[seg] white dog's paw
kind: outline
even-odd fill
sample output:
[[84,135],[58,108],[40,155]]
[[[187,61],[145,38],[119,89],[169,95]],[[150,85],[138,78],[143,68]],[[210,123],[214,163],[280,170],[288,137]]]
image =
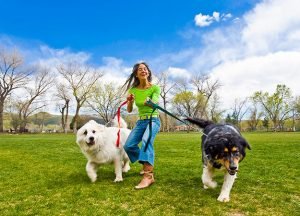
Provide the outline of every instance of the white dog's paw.
[[221,202],[229,202],[230,200],[229,196],[224,195],[220,194],[217,200]]
[[128,166],[130,165],[126,166],[122,168],[122,172],[126,173],[130,170],[130,166]]
[[94,183],[96,182],[97,178],[97,176],[92,176],[94,177],[90,177],[91,182]]
[[93,172],[87,172],[87,174],[93,184],[97,179],[97,174],[96,174]]
[[114,181],[115,182],[122,182],[123,180],[123,178],[121,177],[116,177]]
[[212,188],[216,188],[217,186],[217,182],[213,181],[208,181],[210,182],[205,182],[204,185],[204,189]]

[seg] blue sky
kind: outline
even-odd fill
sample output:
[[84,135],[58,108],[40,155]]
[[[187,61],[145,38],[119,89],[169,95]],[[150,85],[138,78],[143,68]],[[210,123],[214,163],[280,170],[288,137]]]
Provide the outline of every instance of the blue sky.
[[58,63],[67,60],[74,59],[90,64],[105,73],[103,80],[124,82],[131,70],[133,64],[141,60],[146,60],[154,73],[167,72],[174,78],[188,79],[197,74],[209,74],[212,80],[219,80],[222,85],[218,93],[225,108],[231,107],[236,99],[242,99],[251,95],[258,90],[274,92],[277,84],[286,84],[292,91],[293,95],[300,95],[300,78],[299,74],[300,62],[300,0],[195,0],[177,1],[139,0],[75,1],[33,1],[0,0],[0,47],[18,49],[23,55],[26,62],[44,64],[49,67],[55,67]]
[[[124,59],[126,61],[133,62],[139,59],[147,59],[163,53],[175,52],[195,45],[196,38],[192,37],[186,39],[181,32],[190,31],[198,31],[199,34],[210,30],[214,25],[201,29],[195,25],[194,18],[198,13],[207,14],[211,14],[215,11],[222,13],[230,13],[235,17],[239,17],[254,6],[256,1],[250,0],[197,0],[179,1],[139,0],[81,1],[60,1],[56,0],[48,1],[40,1],[36,0],[22,1],[11,0],[1,2],[0,34],[6,35],[20,41],[20,43],[45,44],[55,49],[61,49],[68,48],[75,52],[82,51],[91,53],[93,62],[104,56],[111,56]],[[229,24],[224,22],[218,25],[224,25]]]

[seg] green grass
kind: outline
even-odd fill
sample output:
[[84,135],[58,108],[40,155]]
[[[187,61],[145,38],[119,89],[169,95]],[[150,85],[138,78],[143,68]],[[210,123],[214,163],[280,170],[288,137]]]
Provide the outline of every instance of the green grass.
[[86,160],[75,143],[75,136],[71,134],[67,135],[58,134],[28,135],[0,135],[0,209],[1,215],[237,215],[300,215],[300,133],[248,133],[244,134],[252,146],[252,150],[247,152],[247,156],[240,166],[240,171],[231,192],[231,201],[227,203],[221,203],[216,200],[220,192],[223,176],[221,172],[215,176],[219,186],[215,189],[204,190],[201,183],[201,175],[202,171],[199,133],[184,133],[168,134],[160,133],[156,140],[155,184],[144,190],[137,191],[133,188],[140,181],[140,164],[132,164],[132,169],[124,175],[124,181],[120,183],[114,183],[114,174],[112,165],[101,167],[98,173],[100,177],[95,184],[91,184],[85,172]]

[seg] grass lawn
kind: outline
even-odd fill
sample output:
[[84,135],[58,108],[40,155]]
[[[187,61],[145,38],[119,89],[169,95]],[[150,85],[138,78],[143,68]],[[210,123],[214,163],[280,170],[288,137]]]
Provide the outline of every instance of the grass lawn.
[[217,189],[204,190],[201,181],[202,167],[201,162],[200,133],[160,133],[155,141],[156,155],[155,174],[156,184],[144,190],[137,191],[133,188],[139,181],[141,177],[139,175],[140,167],[138,163],[131,165],[132,169],[124,175],[124,181],[120,183],[114,183],[114,174],[112,165],[101,167],[99,171],[99,178],[96,183],[92,184],[86,174],[85,169],[86,160],[75,142],[75,136],[71,134],[11,135],[4,134],[0,136],[0,215],[232,215],[236,216],[249,215],[300,215],[300,133],[245,133],[244,135],[251,145],[253,150],[247,152],[246,158],[240,165],[240,171],[231,192],[231,199],[229,203],[221,203],[217,201],[223,179],[223,173],[217,173],[216,179],[219,184]]

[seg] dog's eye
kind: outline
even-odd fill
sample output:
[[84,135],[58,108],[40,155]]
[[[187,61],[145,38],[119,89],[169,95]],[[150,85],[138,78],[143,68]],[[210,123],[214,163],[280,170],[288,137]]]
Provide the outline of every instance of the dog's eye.
[[237,151],[231,153],[235,156],[238,156],[239,154],[239,152]]
[[97,131],[93,130],[92,133],[95,133]]
[[85,130],[84,135],[87,135],[87,131],[86,132]]

